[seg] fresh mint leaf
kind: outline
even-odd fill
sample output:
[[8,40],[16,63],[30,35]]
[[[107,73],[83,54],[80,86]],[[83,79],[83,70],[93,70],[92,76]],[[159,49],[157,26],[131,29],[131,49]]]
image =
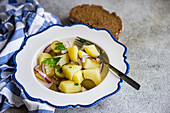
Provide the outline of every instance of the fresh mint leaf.
[[66,47],[62,44],[64,43],[56,43],[55,46],[56,44],[55,50],[66,50],[68,48],[64,48]]
[[46,64],[47,61],[45,60],[44,59],[42,63]]
[[57,71],[58,72],[61,74],[62,72],[62,68],[58,65],[56,65]]
[[56,57],[58,58],[53,58],[53,59],[56,65],[62,57]]
[[46,59],[42,61],[44,62],[41,62],[48,66],[53,67],[55,67],[59,61],[62,57],[59,57],[55,58],[44,58]]

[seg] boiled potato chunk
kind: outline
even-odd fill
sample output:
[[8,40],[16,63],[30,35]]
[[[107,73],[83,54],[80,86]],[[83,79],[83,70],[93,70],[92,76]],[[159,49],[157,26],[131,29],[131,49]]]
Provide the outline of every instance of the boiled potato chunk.
[[[41,65],[42,61],[43,61],[47,58],[52,58],[52,56],[50,54],[46,53],[41,53],[39,59],[39,65]],[[54,75],[54,67],[44,66],[46,67],[45,71],[46,69],[46,73],[48,77],[53,77]]]
[[46,59],[44,58],[52,58],[52,56],[50,54],[46,53],[41,53],[38,60],[38,64],[41,65],[42,61]]
[[83,51],[79,50],[78,53],[79,57],[82,58],[84,56],[89,55],[87,54]]
[[80,92],[82,88],[81,89],[81,85],[77,84],[79,85],[77,85],[76,86],[74,82],[70,80],[65,80],[67,81],[62,81],[59,86],[59,90],[60,90],[65,93],[73,93]]
[[62,68],[63,73],[67,79],[72,80],[73,76],[74,73],[80,70],[81,70],[82,66],[77,65],[73,64],[66,64],[68,65],[64,65]]
[[37,78],[45,82],[47,81],[40,75],[36,72],[35,75]]
[[60,73],[57,71],[57,68],[55,68],[55,76],[58,78],[64,78],[65,77],[63,73],[64,72]]
[[56,44],[61,42],[57,41],[53,41],[50,46],[51,50],[55,53],[60,53],[60,50],[56,50]]
[[83,68],[87,69],[91,68],[95,68],[99,67],[100,64],[99,63],[94,61],[90,59],[86,59],[86,60],[83,64]]
[[93,57],[98,57],[100,55],[98,51],[95,46],[96,45],[88,45],[84,47],[85,50],[87,54]]
[[69,56],[67,52],[66,54],[62,55],[56,56],[53,58],[61,57],[61,58],[58,63],[58,65],[62,66],[61,67],[66,64],[69,63]]
[[46,75],[49,77],[54,77],[54,67],[46,66]]
[[83,81],[83,77],[81,69],[80,71],[75,72],[73,75],[73,81],[76,83],[82,84],[80,83]]
[[91,79],[93,82],[94,80],[94,82],[97,86],[101,81],[101,77],[99,68],[95,68],[91,69],[83,70],[83,74],[85,79]]
[[77,62],[78,58],[78,50],[77,46],[74,46],[70,48],[69,47],[68,52],[69,56],[71,60],[71,61],[76,62]]

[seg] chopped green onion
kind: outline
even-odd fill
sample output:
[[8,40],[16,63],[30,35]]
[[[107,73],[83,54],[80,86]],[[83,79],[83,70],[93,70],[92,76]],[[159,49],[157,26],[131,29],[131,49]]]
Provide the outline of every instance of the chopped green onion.
[[80,84],[78,83],[73,84],[76,86],[77,86]]
[[57,71],[58,72],[61,74],[62,72],[62,68],[58,65],[56,65]]
[[62,44],[64,43],[56,43],[55,46],[56,44],[55,50],[66,50],[68,48],[64,48],[66,47]]

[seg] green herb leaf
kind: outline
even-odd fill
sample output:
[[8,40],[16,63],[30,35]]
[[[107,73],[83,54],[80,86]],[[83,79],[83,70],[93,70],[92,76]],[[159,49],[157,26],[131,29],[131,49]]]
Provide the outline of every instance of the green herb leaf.
[[78,41],[82,43],[85,43],[87,41],[84,39],[79,39]]
[[68,48],[64,48],[66,47],[62,44],[64,43],[56,43],[55,46],[56,44],[55,50],[66,50]]
[[55,58],[44,58],[46,59],[42,61],[44,62],[41,62],[48,66],[51,67],[55,67],[59,61],[62,57],[59,57]]
[[78,83],[73,84],[76,86],[77,86],[80,84]]
[[58,72],[61,74],[62,72],[62,68],[58,65],[56,65],[57,71]]

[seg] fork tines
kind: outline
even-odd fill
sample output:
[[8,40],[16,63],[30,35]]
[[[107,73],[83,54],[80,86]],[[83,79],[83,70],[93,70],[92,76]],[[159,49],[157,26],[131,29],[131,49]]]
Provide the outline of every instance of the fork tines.
[[83,38],[81,38],[77,36],[74,42],[74,44],[78,46],[78,47],[82,47],[84,45],[88,45],[93,44],[93,43]]
[[77,37],[74,42],[74,44],[80,48],[81,48],[83,44],[80,42],[78,41],[81,40]]

